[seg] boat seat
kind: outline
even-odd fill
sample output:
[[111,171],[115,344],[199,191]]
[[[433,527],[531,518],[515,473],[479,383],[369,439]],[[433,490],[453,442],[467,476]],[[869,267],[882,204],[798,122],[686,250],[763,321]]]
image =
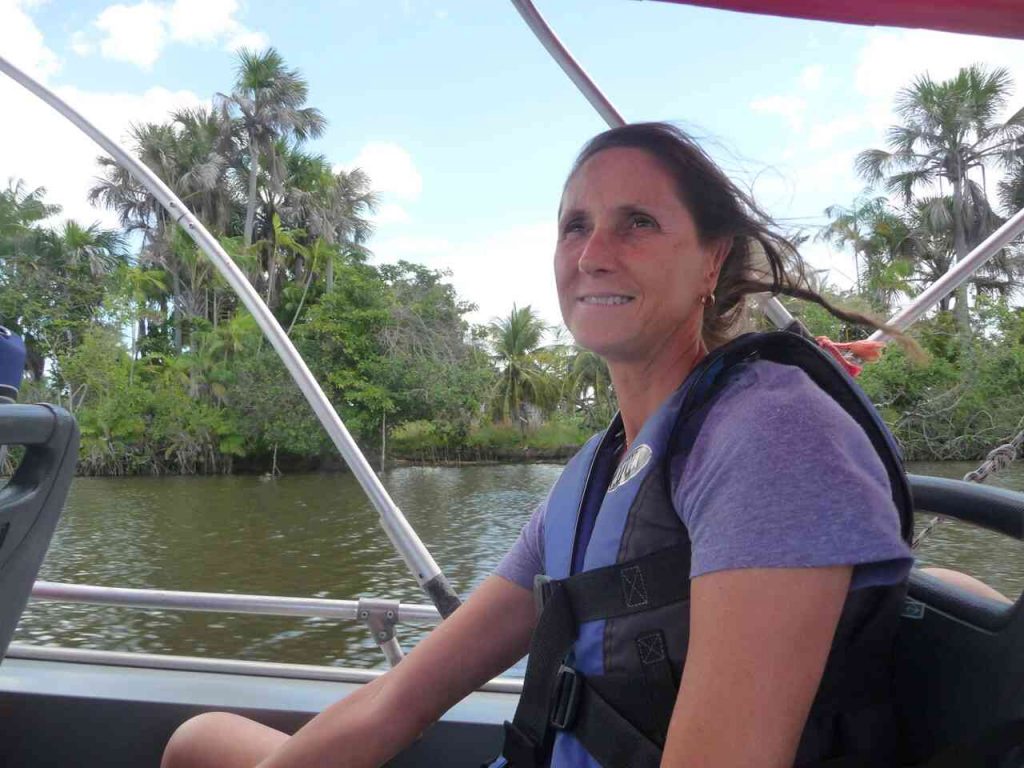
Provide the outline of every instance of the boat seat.
[[5,654],[29,595],[60,515],[73,475],[77,457],[78,429],[74,419],[66,410],[50,405],[0,404],[0,446],[24,446],[24,453],[10,480],[0,491],[0,660]]
[[[1000,724],[1024,718],[1024,610],[1020,596],[1013,605],[980,596],[916,569],[911,575],[907,602],[901,619],[896,651],[897,689],[904,764],[917,764],[951,744],[967,744],[984,737]],[[943,478],[910,476],[915,512],[938,514],[967,522],[1024,541],[1024,493]]]

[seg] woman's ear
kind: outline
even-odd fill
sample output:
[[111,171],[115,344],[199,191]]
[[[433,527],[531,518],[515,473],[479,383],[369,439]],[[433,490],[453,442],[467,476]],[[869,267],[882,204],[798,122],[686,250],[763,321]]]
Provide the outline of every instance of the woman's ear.
[[708,269],[706,276],[708,283],[712,288],[717,285],[719,275],[726,259],[731,251],[734,241],[732,237],[727,237],[716,240],[709,244],[707,254],[709,258]]

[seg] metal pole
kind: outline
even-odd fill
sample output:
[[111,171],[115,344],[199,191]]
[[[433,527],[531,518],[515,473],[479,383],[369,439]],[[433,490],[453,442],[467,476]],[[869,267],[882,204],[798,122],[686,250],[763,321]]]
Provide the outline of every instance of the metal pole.
[[446,617],[458,607],[460,601],[431,555],[382,485],[331,404],[283,329],[234,262],[201,223],[161,180],[149,168],[103,133],[60,98],[1,56],[0,70],[57,111],[92,139],[149,190],[177,223],[181,225],[236,292],[282,360],[379,514],[381,524],[392,543],[442,616]]
[[[944,275],[889,320],[888,324],[902,331],[908,328],[943,298],[953,291],[969,278],[973,272],[1024,231],[1024,208],[1009,219]],[[883,340],[887,335],[880,330],[870,335],[869,340]]]
[[[316,617],[355,621],[364,619],[360,614],[360,601],[245,594],[233,594],[111,587],[43,581],[36,581],[31,592],[32,599],[38,601],[77,603],[145,609],[217,612],[276,616]],[[403,604],[396,601],[376,601],[380,603],[393,603],[393,619],[398,623],[439,623],[440,615],[434,606],[423,604]]]
[[[533,33],[551,56],[610,127],[619,127],[626,124],[625,120],[562,43],[537,9],[531,0],[511,0],[513,4]],[[793,317],[777,298],[771,296],[760,303],[763,311],[778,328],[798,328]]]

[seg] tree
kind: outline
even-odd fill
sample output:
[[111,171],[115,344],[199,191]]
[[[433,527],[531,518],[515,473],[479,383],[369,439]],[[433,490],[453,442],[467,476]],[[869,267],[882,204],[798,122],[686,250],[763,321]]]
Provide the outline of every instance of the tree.
[[565,386],[574,408],[583,413],[587,426],[593,428],[605,427],[616,411],[616,399],[607,365],[603,358],[589,350],[573,345],[569,354]]
[[[951,80],[936,82],[927,74],[917,78],[912,85],[901,90],[896,97],[896,112],[904,123],[890,128],[888,134],[889,150],[869,149],[859,154],[856,161],[857,171],[871,183],[884,182],[889,192],[898,193],[908,205],[916,189],[948,184],[952,193],[952,224],[954,252],[958,262],[992,229],[993,220],[984,191],[984,175],[986,164],[1010,161],[1016,144],[1024,133],[1024,108],[1003,121],[997,119],[1012,93],[1012,79],[1005,68],[988,72],[978,65],[960,70]],[[961,336],[966,342],[971,330],[965,286],[956,293],[955,311]],[[981,183],[970,176],[972,172],[981,175]]]
[[303,229],[310,239],[322,238],[329,245],[357,247],[366,242],[372,232],[372,226],[366,217],[376,206],[376,196],[370,189],[368,176],[361,170],[335,171],[323,155],[307,153],[298,148],[285,146],[281,149],[285,170],[280,198],[273,206],[286,226]]
[[[229,173],[234,152],[236,128],[223,110],[194,109],[174,112],[169,123],[137,125],[131,128],[133,149],[140,159],[163,180],[191,211],[216,233],[227,234],[236,210]],[[166,272],[166,297],[160,302],[167,310],[168,301],[173,308],[173,337],[175,350],[180,350],[184,341],[184,326],[202,310],[204,318],[217,313],[205,294],[213,289],[212,271],[206,261],[180,232],[176,224],[150,192],[110,158],[100,157],[98,161],[103,172],[89,193],[89,201],[115,211],[126,233],[142,232],[144,241],[137,261],[142,268],[158,268]]]
[[95,224],[85,227],[73,221],[67,221],[55,228],[43,226],[44,217],[54,215],[60,208],[43,203],[42,189],[26,192],[23,183],[10,183],[0,200],[0,322],[21,335],[26,343],[29,370],[37,381],[42,377],[46,359],[53,364],[53,374],[60,382],[60,359],[79,344],[90,325],[97,321],[104,295],[113,274],[127,258],[123,237],[117,232],[104,229]]
[[819,232],[818,238],[840,247],[850,246],[853,252],[855,271],[855,284],[857,292],[861,292],[861,264],[870,248],[874,220],[880,208],[886,206],[886,200],[882,196],[868,199],[857,199],[850,208],[834,205],[824,209],[830,223]]
[[1000,199],[1009,217],[1024,208],[1024,145],[1018,152],[1018,158],[1012,163],[1006,177],[999,185]]
[[239,115],[245,136],[248,159],[248,186],[243,237],[243,243],[247,246],[253,243],[259,179],[262,166],[268,168],[273,186],[279,186],[283,174],[282,159],[275,147],[279,139],[299,141],[320,136],[327,124],[323,116],[316,108],[304,106],[308,95],[308,84],[297,70],[286,68],[283,58],[273,47],[261,52],[243,49],[238,53],[238,67],[234,88],[229,95],[220,95],[221,104]]
[[444,273],[404,261],[391,265],[382,265],[379,270],[386,287],[385,293],[387,316],[379,336],[385,363],[383,381],[387,384],[395,409],[390,421],[396,426],[406,421],[425,419],[433,421],[452,438],[463,438],[477,416],[493,373],[485,353],[471,338],[465,315],[475,309],[474,305],[461,301]]
[[514,305],[508,316],[492,321],[488,327],[493,351],[493,359],[498,367],[498,376],[491,399],[494,412],[499,419],[506,421],[514,419],[525,427],[527,420],[526,405],[532,405],[544,409],[552,406],[557,399],[558,387],[540,360],[541,342],[547,327],[529,305],[519,309]]

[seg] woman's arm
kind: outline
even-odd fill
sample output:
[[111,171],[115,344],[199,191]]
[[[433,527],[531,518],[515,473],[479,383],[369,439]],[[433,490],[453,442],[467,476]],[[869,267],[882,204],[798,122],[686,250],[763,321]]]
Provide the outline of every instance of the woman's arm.
[[681,685],[669,729],[662,765],[671,768],[790,768],[825,665],[849,586],[852,569],[847,566],[820,568],[759,568],[713,572],[693,579],[691,589],[691,626],[689,644]]
[[536,620],[532,592],[499,576],[491,576],[473,593],[470,599],[415,647],[393,670],[321,713],[260,764],[259,768],[293,768],[379,766],[399,752],[453,705],[514,663],[526,653]]

